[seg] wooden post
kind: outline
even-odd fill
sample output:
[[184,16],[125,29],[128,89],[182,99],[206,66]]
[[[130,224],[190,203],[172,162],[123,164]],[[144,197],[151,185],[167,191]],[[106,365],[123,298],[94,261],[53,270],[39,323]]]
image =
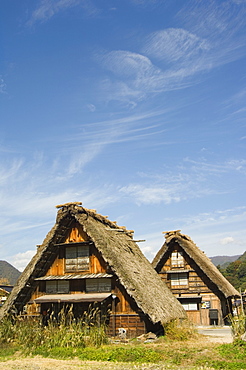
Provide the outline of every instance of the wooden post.
[[116,295],[113,294],[112,297],[112,315],[113,313],[112,321],[113,335],[115,338],[116,334],[116,308],[115,303]]

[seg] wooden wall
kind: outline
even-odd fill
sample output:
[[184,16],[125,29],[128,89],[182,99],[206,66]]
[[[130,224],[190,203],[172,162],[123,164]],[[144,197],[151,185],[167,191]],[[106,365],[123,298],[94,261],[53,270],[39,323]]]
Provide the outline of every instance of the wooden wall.
[[[111,301],[110,308],[111,312],[109,322],[108,331],[110,335],[114,335],[118,333],[118,328],[125,328],[127,331],[127,337],[134,337],[144,333],[146,329],[144,320],[148,320],[147,319],[139,310],[127,293],[123,286],[117,281],[115,276],[112,280],[112,294],[117,297]],[[93,244],[90,244],[89,271],[75,272],[80,274],[97,273],[111,273],[110,268],[108,267],[100,253]],[[53,276],[71,274],[71,272],[66,272],[65,265],[65,245],[57,246],[57,256],[45,275],[46,276]],[[79,224],[74,224],[66,239],[66,243],[76,243],[89,241],[89,238]],[[74,290],[70,290],[70,294],[85,293],[85,280],[77,280],[78,283],[76,288],[76,280],[70,280],[70,287],[72,286]],[[45,294],[45,282],[40,280],[38,285],[30,300],[32,303],[36,297],[37,298]],[[40,305],[33,303],[27,305],[27,314],[36,316],[40,314]]]
[[[182,252],[184,262],[183,266],[173,266],[171,262],[171,253],[166,259],[164,258],[163,264],[159,272],[162,279],[177,298],[189,299],[196,297],[200,302],[197,310],[186,310],[187,314],[189,320],[198,325],[210,325],[211,321],[209,317],[209,309],[217,309],[219,314],[218,325],[223,324],[223,316],[221,306],[222,302],[221,294],[218,289],[211,290],[207,283],[207,279],[205,274],[196,272],[200,270],[194,264],[177,243],[172,251]],[[188,274],[188,285],[175,285],[171,284],[171,271],[179,271],[180,273],[185,272]],[[209,308],[203,308],[206,302]]]

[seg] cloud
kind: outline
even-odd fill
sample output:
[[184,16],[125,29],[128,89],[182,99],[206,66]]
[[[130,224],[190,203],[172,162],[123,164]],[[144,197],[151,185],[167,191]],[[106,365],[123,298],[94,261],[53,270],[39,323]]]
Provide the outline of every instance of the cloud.
[[10,263],[16,268],[20,271],[23,271],[27,265],[30,261],[33,256],[35,255],[36,251],[37,250],[29,250],[27,251],[22,253],[18,253],[15,255],[9,258],[8,262]]
[[[143,95],[144,91],[149,91],[153,92],[159,90],[162,85],[161,78],[162,80],[161,70],[154,66],[150,60],[147,57],[140,54],[122,50],[118,50],[107,53],[102,57],[102,64],[105,68],[114,73],[117,78],[124,78],[124,84],[120,89],[123,96],[127,95],[139,98]],[[117,83],[118,88],[120,83]]]
[[[78,129],[74,135],[68,134],[64,139],[60,139],[59,152],[61,145],[66,147],[66,158],[69,158],[67,167],[63,161],[63,177],[72,178],[70,177],[82,172],[89,163],[90,163],[109,146],[113,144],[134,141],[141,142],[148,136],[156,136],[165,130],[163,122],[161,126],[158,120],[162,113],[172,110],[169,108],[158,111],[146,112],[139,114],[135,114],[116,119],[101,121],[82,125],[77,127]],[[149,124],[150,118],[153,124]],[[158,123],[154,123],[156,119]],[[59,137],[55,139],[59,141]]]
[[[221,195],[230,194],[235,191],[231,186],[231,178],[235,178],[232,174],[239,171],[242,175],[246,174],[246,160],[242,159],[240,160],[236,159],[219,163],[211,163],[205,160],[198,161],[185,158],[180,164],[172,168],[165,166],[165,171],[156,173],[138,173],[139,180],[125,186],[119,188],[119,192],[133,199],[138,205],[145,204],[158,204],[162,203],[167,204],[175,203],[190,199],[207,197],[213,195]],[[230,178],[230,182],[228,182],[227,178]]]
[[183,162],[190,163],[191,165],[192,170],[197,172],[198,171],[201,173],[216,174],[221,175],[229,172],[230,171],[237,172],[246,173],[246,160],[244,159],[231,159],[221,163],[211,163],[204,160],[202,161],[194,160],[189,158],[185,158]]
[[141,54],[122,50],[105,53],[100,59],[103,67],[113,73],[113,75],[101,82],[101,90],[104,91],[104,100],[106,91],[107,95],[107,100],[117,100],[122,102],[126,102],[134,107],[136,106],[137,102],[144,100],[149,94],[161,93],[161,92],[184,88],[190,85],[190,81],[185,81],[184,78],[194,74],[194,70],[198,69],[198,65],[189,66],[189,68],[169,69],[162,69],[154,65],[148,57]]
[[87,107],[88,108],[90,112],[95,112],[96,110],[96,108],[94,104],[88,104]]
[[220,2],[212,0],[208,4],[203,2],[188,3],[176,16],[179,20],[181,27],[161,29],[144,37],[142,43],[136,50],[112,50],[97,59],[104,69],[110,71],[107,77],[101,85],[109,100],[116,100],[123,103],[131,102],[133,107],[152,94],[161,93],[178,89],[183,89],[200,82],[206,78],[209,72],[220,66],[241,59],[245,54],[245,20],[245,11],[242,5],[234,4],[230,1]]
[[52,18],[55,15],[60,12],[79,5],[83,8],[84,12],[89,16],[97,14],[98,10],[94,6],[90,0],[41,0],[37,8],[33,11],[29,20],[27,23],[28,26],[32,26],[34,24],[38,22],[45,22]]
[[185,65],[189,60],[199,57],[201,53],[209,51],[211,47],[208,41],[200,38],[194,34],[182,29],[169,28],[164,30],[158,31],[148,36],[143,50],[146,54],[150,56],[158,59],[163,60],[169,63],[174,62],[180,62]]
[[222,239],[221,238],[220,242],[222,245],[226,245],[234,242],[234,238],[232,237],[226,237]]
[[4,94],[5,92],[6,94],[6,84],[1,76],[0,77],[0,93]]
[[172,202],[176,202],[181,201],[179,197],[176,193],[175,189],[172,187],[162,186],[164,187],[154,186],[147,186],[136,184],[133,184],[126,186],[119,189],[120,192],[125,194],[128,195],[133,196],[137,204],[157,204],[163,202],[166,204],[170,204]]

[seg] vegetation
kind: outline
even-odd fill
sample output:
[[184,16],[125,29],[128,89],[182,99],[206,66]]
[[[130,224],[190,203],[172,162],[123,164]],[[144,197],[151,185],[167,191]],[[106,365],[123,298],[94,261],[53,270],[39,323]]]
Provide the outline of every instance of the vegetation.
[[239,290],[241,288],[242,292],[246,290],[246,251],[240,258],[235,261],[230,263],[226,268],[222,268],[219,264],[217,267],[221,272],[234,287]]
[[246,316],[244,312],[241,312],[240,314],[236,316],[230,315],[229,318],[231,325],[232,333],[235,341],[239,339],[239,341],[246,332]]
[[50,319],[45,326],[40,319],[32,320],[31,325],[29,319],[22,316],[5,318],[1,323],[0,330],[0,344],[9,343],[17,346],[28,352],[42,348],[42,351],[46,351],[57,347],[68,348],[84,348],[91,345],[96,347],[108,342],[104,324],[100,321],[100,313],[98,308],[91,307],[83,316],[80,321],[76,321],[72,315],[72,306],[66,315],[63,309],[57,319],[51,312]]
[[80,322],[76,322],[71,313],[61,315],[59,322],[52,320],[44,327],[39,320],[34,320],[32,324],[20,317],[15,319],[7,318],[0,325],[0,361],[17,358],[38,356],[55,359],[78,359],[82,361],[104,361],[108,363],[118,363],[133,364],[129,367],[121,364],[121,368],[152,369],[210,369],[222,369],[227,370],[246,369],[246,342],[238,339],[232,344],[217,345],[206,340],[200,335],[186,321],[179,325],[176,320],[164,326],[166,335],[151,343],[144,343],[136,339],[131,340],[127,343],[108,341],[105,332],[105,327],[99,324],[98,310],[92,309]]
[[234,255],[232,256],[216,256],[210,257],[211,260],[215,266],[216,266],[220,265],[222,268],[226,268],[231,262],[233,262],[241,257],[241,255]]
[[[151,369],[164,369],[161,365],[169,369],[214,369],[233,370],[246,369],[246,343],[242,341],[237,341],[232,344],[217,345],[198,338],[190,340],[182,341],[173,340],[163,337],[158,339],[155,343],[139,343],[135,340],[123,345],[121,344],[103,344],[99,347],[94,347],[90,346],[82,348],[78,347],[56,347],[50,348],[43,346],[25,350],[16,344],[0,344],[0,361],[28,356],[32,357],[37,355],[48,358],[57,359],[72,359],[76,358],[82,361],[103,361],[109,363],[114,363],[119,362],[132,364],[132,368],[139,368],[140,364],[153,364]],[[128,367],[121,364],[121,368],[128,368]],[[143,369],[148,369],[147,365]]]

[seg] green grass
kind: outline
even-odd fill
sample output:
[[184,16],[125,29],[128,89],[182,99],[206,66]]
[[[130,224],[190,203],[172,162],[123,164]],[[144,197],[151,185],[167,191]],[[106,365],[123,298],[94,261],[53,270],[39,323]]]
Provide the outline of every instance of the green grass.
[[33,355],[40,355],[44,357],[54,358],[59,359],[65,359],[78,358],[83,361],[99,361],[122,362],[152,363],[157,363],[163,359],[161,353],[157,350],[140,346],[127,346],[129,345],[123,347],[119,346],[109,345],[111,346],[104,346],[100,348],[89,347],[85,348],[67,348],[61,347],[51,348],[47,350],[40,347],[30,353]]
[[231,370],[246,369],[246,342],[240,341],[236,341],[231,344],[224,344],[216,347],[213,352],[211,358],[211,354],[203,356],[196,361],[196,365],[208,365],[215,369],[227,370]]
[[19,350],[19,348],[15,346],[11,346],[10,344],[1,344],[0,347],[0,361],[6,360],[12,358],[15,353]]
[[15,321],[5,320],[0,324],[0,362],[10,359],[38,356],[62,360],[77,359],[84,361],[101,361],[113,364],[119,363],[132,364],[138,368],[147,364],[157,369],[162,368],[185,369],[206,369],[241,370],[246,369],[246,342],[236,338],[232,344],[225,344],[221,345],[210,342],[200,335],[185,323],[183,327],[179,327],[173,322],[164,328],[167,335],[152,343],[142,343],[135,339],[125,343],[108,343],[104,326],[98,325],[94,322],[85,321],[78,323],[72,320],[69,324],[65,320],[58,323],[50,323],[47,327],[43,327],[39,321],[27,322],[20,318]]
[[159,366],[163,364],[171,368],[184,369],[210,369],[235,370],[246,369],[246,342],[236,341],[236,343],[219,345],[212,343],[204,344],[204,339],[188,341],[187,342],[181,341],[167,340],[162,338],[155,343],[151,343],[147,344],[131,342],[122,346],[122,344],[112,344],[104,345],[98,348],[94,347],[77,348],[69,347],[58,347],[49,348],[41,346],[27,351],[15,344],[7,344],[0,346],[0,361],[5,361],[18,355],[18,358],[29,356],[27,357],[39,356],[49,358],[66,360],[76,358],[82,361],[101,361],[113,363],[119,362],[126,363],[131,363],[139,366],[142,364],[155,364]]

